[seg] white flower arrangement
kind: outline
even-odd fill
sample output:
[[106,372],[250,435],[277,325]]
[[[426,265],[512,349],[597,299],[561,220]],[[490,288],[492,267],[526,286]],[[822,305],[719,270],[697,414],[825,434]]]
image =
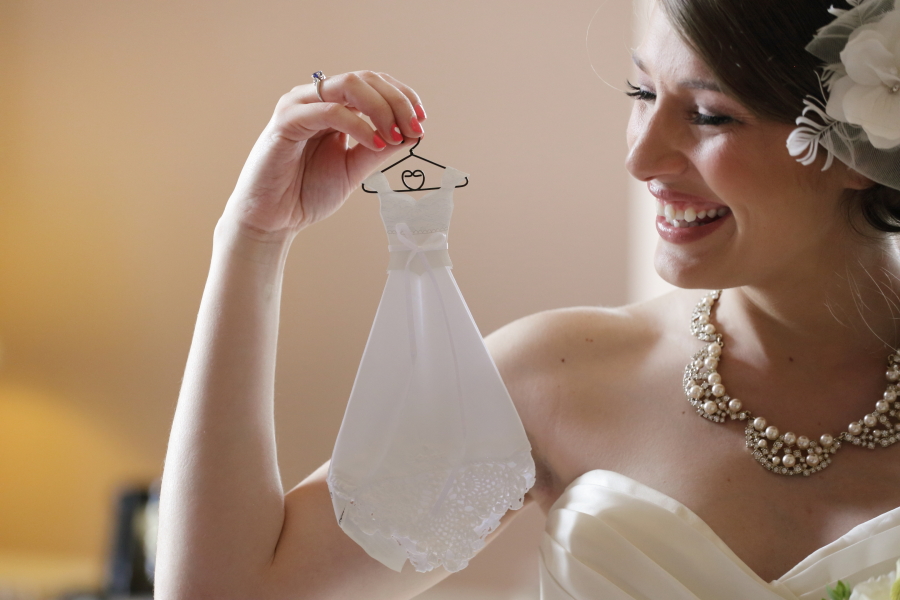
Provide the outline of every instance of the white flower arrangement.
[[852,589],[841,581],[837,582],[835,588],[826,587],[830,600],[900,600],[900,560],[898,560],[896,569],[888,574],[874,577],[858,584]]
[[840,55],[842,69],[834,71],[826,112],[832,119],[862,127],[874,147],[880,149],[892,149],[900,146],[900,9],[895,8],[878,22],[863,26],[854,31]]
[[807,97],[802,114],[787,141],[789,153],[805,165],[814,163],[821,147],[829,154],[822,170],[828,169],[836,158],[878,183],[900,190],[900,5],[895,5],[895,0],[847,0],[854,7],[849,10],[830,9],[836,20],[822,28],[806,49],[823,61],[822,98]]

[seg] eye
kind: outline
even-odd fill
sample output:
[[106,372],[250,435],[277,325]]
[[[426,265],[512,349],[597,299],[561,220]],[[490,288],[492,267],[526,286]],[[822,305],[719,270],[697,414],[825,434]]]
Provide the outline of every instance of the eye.
[[632,84],[630,81],[625,81],[630,91],[626,92],[626,95],[640,101],[651,101],[656,99],[656,94],[650,92]]
[[691,122],[696,125],[707,126],[721,126],[735,122],[735,119],[726,115],[711,115],[695,112],[691,117]]

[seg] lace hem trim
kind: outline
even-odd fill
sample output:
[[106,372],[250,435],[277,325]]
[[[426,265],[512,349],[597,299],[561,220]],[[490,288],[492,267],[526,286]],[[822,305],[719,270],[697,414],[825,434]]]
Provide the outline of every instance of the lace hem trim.
[[455,467],[441,465],[404,477],[377,482],[354,489],[329,474],[328,484],[333,496],[346,506],[340,520],[349,519],[364,533],[392,539],[401,546],[416,571],[426,572],[442,565],[451,573],[466,568],[469,560],[485,545],[484,538],[497,528],[505,512],[522,507],[525,493],[533,486],[535,479],[534,462],[529,452],[518,452],[505,461],[475,462]]

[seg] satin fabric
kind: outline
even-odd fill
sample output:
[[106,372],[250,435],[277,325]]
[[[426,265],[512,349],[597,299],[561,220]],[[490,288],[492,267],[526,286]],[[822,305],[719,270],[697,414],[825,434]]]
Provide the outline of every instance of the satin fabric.
[[845,535],[808,556],[779,579],[768,583],[755,574],[698,516],[676,500],[621,474],[597,469],[577,478],[551,508],[540,550],[542,600],[820,600],[827,597],[825,585],[834,585],[839,579],[851,585],[892,571],[900,554],[900,507],[859,525]]

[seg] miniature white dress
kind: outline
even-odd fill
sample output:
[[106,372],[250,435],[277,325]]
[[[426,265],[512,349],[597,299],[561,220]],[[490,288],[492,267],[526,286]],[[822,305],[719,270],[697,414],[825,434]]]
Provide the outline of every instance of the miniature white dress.
[[463,569],[508,509],[521,508],[524,494],[534,484],[534,465],[524,428],[450,270],[447,237],[453,206],[453,190],[467,175],[449,167],[444,171],[440,188],[419,199],[393,191],[384,175],[377,171],[364,183],[378,192],[390,250],[387,282],[353,387],[333,453],[328,479],[336,516],[342,529],[376,559],[398,572],[407,558],[419,572],[443,565],[449,572]]

